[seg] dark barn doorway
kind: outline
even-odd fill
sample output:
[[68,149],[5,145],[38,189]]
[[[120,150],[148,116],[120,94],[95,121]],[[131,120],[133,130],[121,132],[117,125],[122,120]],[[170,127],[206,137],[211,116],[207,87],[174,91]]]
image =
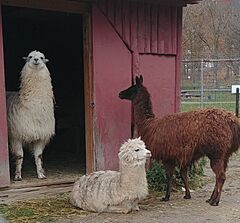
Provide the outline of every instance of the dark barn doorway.
[[[47,66],[51,74],[56,102],[55,114],[56,122],[56,134],[47,147],[44,152],[44,166],[48,179],[53,180],[79,176],[80,173],[84,173],[86,164],[85,137],[84,91],[84,76],[83,53],[83,17],[79,14],[67,13],[14,7],[2,6],[3,20],[4,57],[5,67],[6,91],[16,91],[19,87],[19,82],[20,72],[24,64],[22,57],[27,55],[33,50],[38,50],[44,53],[49,60]],[[25,151],[23,169],[22,173],[24,181],[29,179],[31,181],[36,179],[36,170],[34,160],[26,149]]]

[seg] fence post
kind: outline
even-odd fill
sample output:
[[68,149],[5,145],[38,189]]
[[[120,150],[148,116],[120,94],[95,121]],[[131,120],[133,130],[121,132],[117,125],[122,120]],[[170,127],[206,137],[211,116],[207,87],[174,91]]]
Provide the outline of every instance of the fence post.
[[236,88],[236,115],[238,118],[239,114],[239,88]]
[[203,108],[203,104],[204,90],[204,75],[203,68],[204,70],[203,64],[203,62],[204,64],[203,59],[201,59],[201,107],[200,105],[201,109]]

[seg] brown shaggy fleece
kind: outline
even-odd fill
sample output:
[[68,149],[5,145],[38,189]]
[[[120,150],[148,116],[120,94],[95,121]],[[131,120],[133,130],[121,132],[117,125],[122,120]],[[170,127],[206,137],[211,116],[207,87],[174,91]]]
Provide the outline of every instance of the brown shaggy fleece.
[[225,174],[229,158],[233,152],[237,151],[240,145],[240,123],[234,114],[221,109],[207,109],[173,114],[162,117],[155,117],[152,110],[152,105],[149,92],[143,85],[143,77],[136,77],[136,84],[119,93],[119,98],[124,99],[131,100],[133,104],[134,115],[135,121],[139,135],[151,151],[153,159],[162,162],[166,170],[167,184],[167,189],[165,197],[163,198],[164,202],[169,200],[174,170],[176,165],[180,165],[180,171],[186,190],[184,198],[188,199],[191,198],[187,176],[188,169],[192,163],[198,160],[203,156],[207,156],[210,160],[211,167],[216,176],[216,183],[211,198],[206,201],[215,206],[219,204],[222,188],[226,178]]

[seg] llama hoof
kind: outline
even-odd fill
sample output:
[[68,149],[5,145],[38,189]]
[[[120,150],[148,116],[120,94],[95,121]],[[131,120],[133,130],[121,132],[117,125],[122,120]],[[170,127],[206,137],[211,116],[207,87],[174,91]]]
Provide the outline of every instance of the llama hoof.
[[185,194],[184,199],[191,199],[191,195],[186,195]]
[[210,197],[210,199],[207,199],[206,202],[210,204],[214,202],[214,199],[213,201]]
[[38,177],[40,179],[46,179],[47,177],[43,174],[39,174]]
[[22,179],[22,177],[20,176],[15,176],[14,181],[21,181]]
[[134,211],[139,211],[140,210],[138,206],[138,205],[135,206],[131,209]]
[[164,197],[165,198],[163,198],[160,200],[166,202],[169,201],[169,198]]
[[212,206],[218,206],[219,205],[219,201],[211,200],[213,199],[209,199],[205,201],[208,203]]
[[220,204],[218,202],[214,202],[209,204],[212,206],[218,206]]

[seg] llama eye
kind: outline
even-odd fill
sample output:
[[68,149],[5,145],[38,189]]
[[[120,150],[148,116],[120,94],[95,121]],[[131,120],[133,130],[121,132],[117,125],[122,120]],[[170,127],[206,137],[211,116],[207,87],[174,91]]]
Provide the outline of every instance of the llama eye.
[[138,152],[139,150],[140,149],[135,149],[135,152]]
[[43,60],[43,57],[40,57],[41,60]]
[[29,56],[29,59],[33,58],[31,57],[33,56]]

